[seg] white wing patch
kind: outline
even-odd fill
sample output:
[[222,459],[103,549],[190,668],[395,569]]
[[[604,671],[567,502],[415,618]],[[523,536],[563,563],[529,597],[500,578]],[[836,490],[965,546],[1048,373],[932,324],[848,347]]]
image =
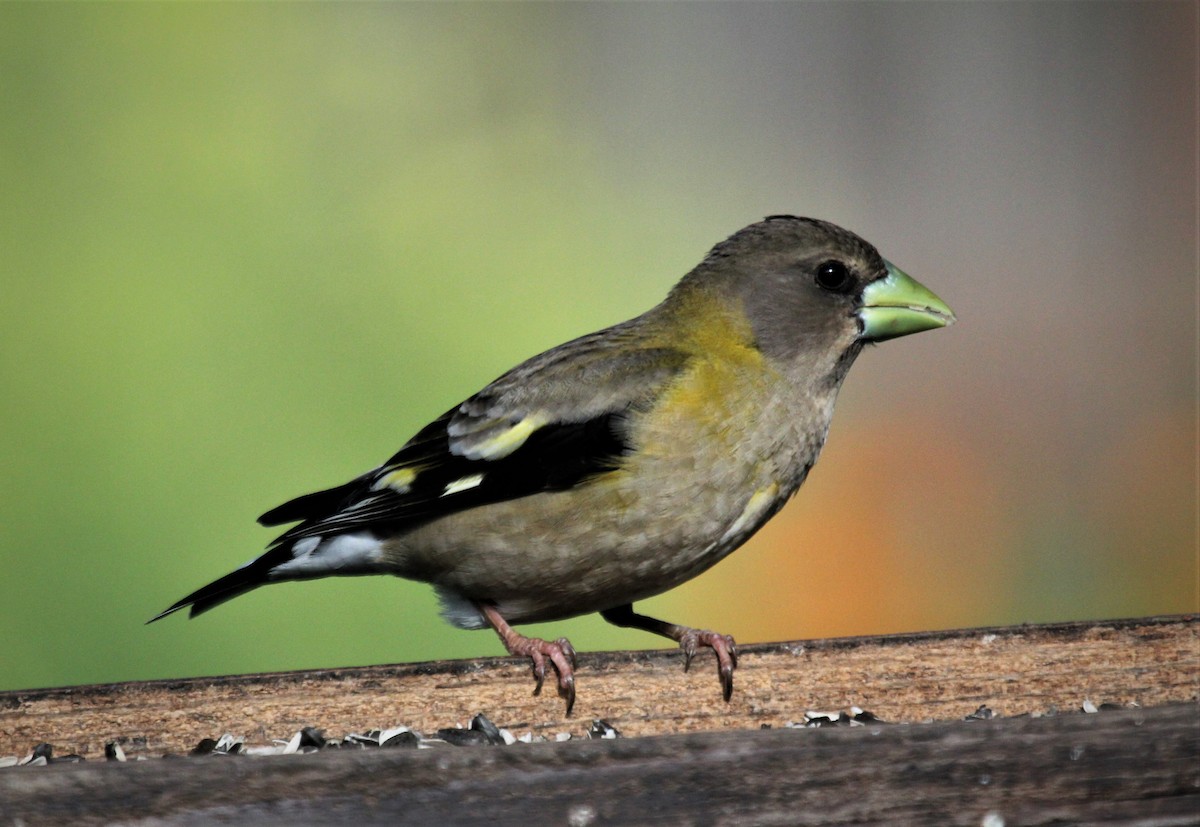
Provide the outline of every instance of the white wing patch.
[[441,496],[443,497],[458,493],[476,487],[482,483],[484,475],[480,473],[461,478],[446,485],[444,490]]

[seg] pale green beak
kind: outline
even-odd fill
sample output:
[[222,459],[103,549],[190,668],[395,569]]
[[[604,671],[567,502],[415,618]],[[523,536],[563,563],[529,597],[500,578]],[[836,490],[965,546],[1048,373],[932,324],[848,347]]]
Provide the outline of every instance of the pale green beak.
[[932,292],[889,262],[885,262],[887,266],[887,276],[868,285],[862,292],[863,307],[857,312],[862,324],[861,340],[882,341],[914,333],[946,326],[955,322],[955,316],[948,306]]

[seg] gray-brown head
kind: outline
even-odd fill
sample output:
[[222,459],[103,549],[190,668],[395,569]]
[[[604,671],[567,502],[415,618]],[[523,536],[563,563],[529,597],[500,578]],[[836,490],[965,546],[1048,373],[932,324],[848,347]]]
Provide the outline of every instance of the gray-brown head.
[[700,264],[678,283],[667,302],[687,303],[688,297],[699,294],[740,305],[757,346],[767,357],[780,362],[811,361],[821,353],[847,366],[864,343],[883,340],[947,325],[955,319],[948,306],[934,294],[884,259],[876,248],[852,232],[825,221],[780,215],[749,225],[715,246]]

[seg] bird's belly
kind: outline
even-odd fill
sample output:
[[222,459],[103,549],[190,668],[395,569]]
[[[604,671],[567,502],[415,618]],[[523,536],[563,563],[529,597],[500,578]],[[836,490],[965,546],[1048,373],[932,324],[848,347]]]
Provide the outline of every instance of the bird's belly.
[[[447,515],[390,540],[384,554],[392,571],[402,576],[433,583],[445,597],[494,603],[511,622],[547,620],[589,613],[640,600],[677,586],[713,565],[748,539],[797,489],[819,452],[828,422],[828,406],[788,401],[762,405],[751,418],[711,403],[702,382],[681,386],[680,392],[696,396],[690,407],[706,413],[698,422],[665,415],[646,417],[633,436],[635,447],[620,468],[563,491],[540,493]],[[465,626],[479,623],[477,612],[464,622],[460,612],[447,611],[451,620]],[[733,398],[752,397],[762,389],[751,388]]]
[[456,600],[493,602],[510,622],[540,621],[585,614],[647,598],[679,585],[710,567],[746,540],[790,494],[773,480],[727,479],[727,472],[710,475],[699,485],[680,486],[676,481],[694,475],[666,474],[649,486],[643,470],[634,489],[615,471],[611,479],[568,491],[544,493],[461,512],[430,523],[391,541],[388,555],[397,574],[437,585],[447,607],[447,617],[460,626],[478,626],[477,614],[450,604]]

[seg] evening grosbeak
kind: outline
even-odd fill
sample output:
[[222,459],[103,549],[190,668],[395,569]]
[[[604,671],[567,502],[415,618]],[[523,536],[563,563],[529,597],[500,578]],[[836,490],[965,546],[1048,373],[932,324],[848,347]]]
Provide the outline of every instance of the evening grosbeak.
[[293,524],[260,557],[174,603],[153,621],[190,605],[191,617],[264,584],[337,575],[389,574],[430,583],[441,599],[446,620],[463,629],[493,628],[510,654],[531,657],[538,693],[550,665],[569,714],[574,701],[576,655],[568,640],[528,639],[509,625],[598,613],[609,622],[662,635],[680,643],[688,664],[699,646],[714,649],[724,697],[729,700],[737,657],[733,638],[636,614],[631,605],[692,579],[738,548],[789,500],[813,466],[826,437],[838,389],[864,344],[944,326],[955,320],[948,306],[856,235],[825,221],[772,215],[721,242],[652,309],[628,321],[560,345],[517,366],[422,429],[386,463],[341,486],[298,497],[260,516],[263,525]]

